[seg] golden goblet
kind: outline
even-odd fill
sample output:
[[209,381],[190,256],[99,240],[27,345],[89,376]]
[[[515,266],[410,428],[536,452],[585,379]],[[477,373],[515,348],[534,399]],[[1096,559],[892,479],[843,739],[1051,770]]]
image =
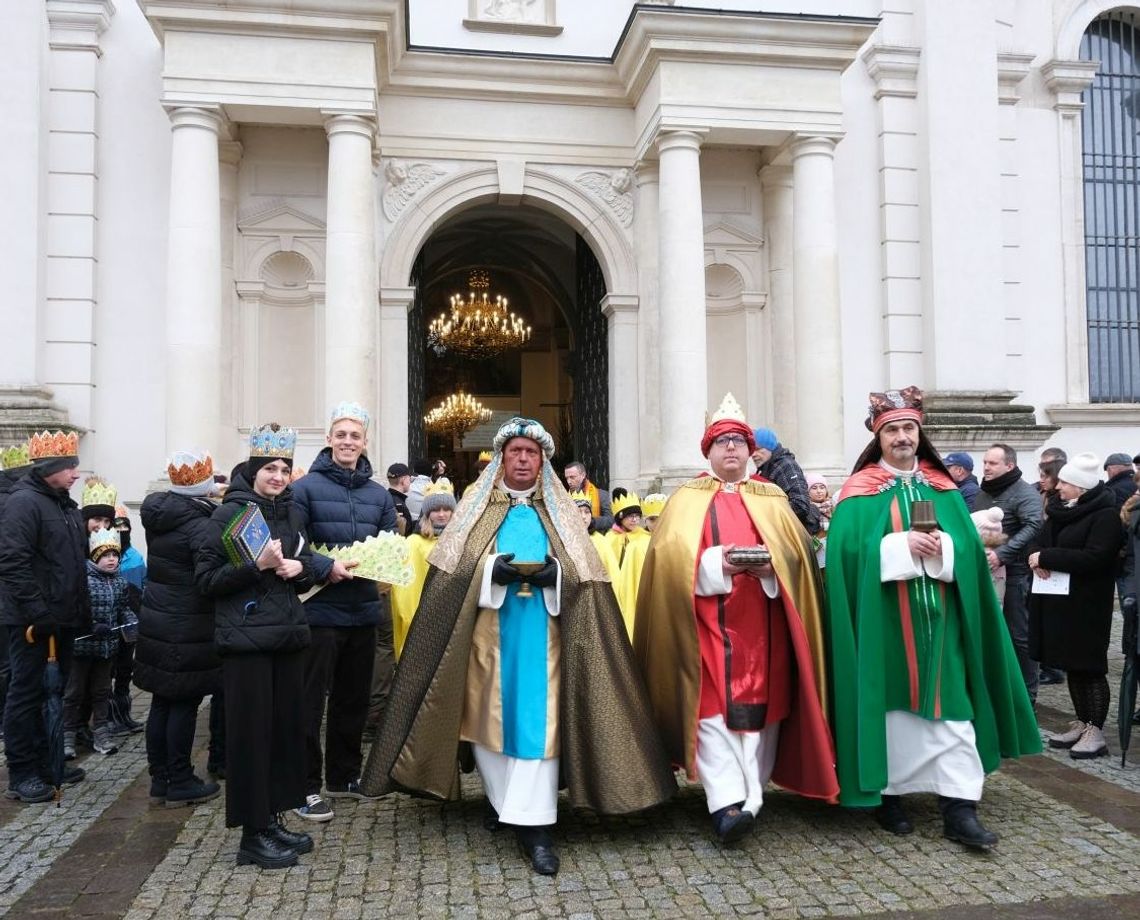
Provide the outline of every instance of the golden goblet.
[[524,580],[521,581],[517,597],[529,598],[533,596],[529,583],[525,579],[541,570],[546,565],[545,561],[535,562],[521,562],[512,560],[510,564],[524,576]]

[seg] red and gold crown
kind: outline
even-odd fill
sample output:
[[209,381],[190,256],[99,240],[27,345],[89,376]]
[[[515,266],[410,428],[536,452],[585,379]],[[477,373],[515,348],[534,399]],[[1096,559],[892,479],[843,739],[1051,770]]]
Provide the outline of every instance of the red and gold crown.
[[168,478],[172,485],[186,487],[197,485],[213,477],[213,462],[209,453],[202,451],[181,451],[175,453],[167,465]]
[[29,457],[32,461],[50,459],[78,457],[79,449],[79,436],[77,431],[66,432],[62,431],[51,432],[45,431],[31,436],[28,443],[28,449]]

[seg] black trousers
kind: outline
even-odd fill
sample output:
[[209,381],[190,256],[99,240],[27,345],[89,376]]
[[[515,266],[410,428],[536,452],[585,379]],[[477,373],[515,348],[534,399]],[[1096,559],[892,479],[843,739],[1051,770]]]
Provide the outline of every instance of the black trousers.
[[193,777],[193,770],[191,761],[200,697],[185,699],[174,699],[154,694],[152,698],[150,709],[146,724],[146,744],[150,776],[166,780],[172,784],[190,781]]
[[92,713],[94,720],[94,727],[98,728],[108,723],[112,678],[113,659],[73,656],[64,697],[64,730],[75,731],[86,722],[86,713]]
[[[372,677],[376,646],[376,626],[353,627],[311,627],[311,643],[305,660],[305,686],[306,794],[320,794],[323,768],[324,778],[329,785],[342,786],[359,778],[361,766],[361,742],[372,689]],[[327,697],[327,720],[323,758],[320,732]]]
[[370,699],[366,722],[366,726],[374,730],[378,727],[383,716],[394,675],[395,665],[393,626],[389,592],[380,594],[380,617],[376,632],[376,641]]
[[[45,779],[49,776],[47,738],[43,711],[45,698],[44,677],[47,664],[49,644],[46,638],[29,644],[25,639],[26,626],[6,626],[5,630],[9,656],[10,678],[4,714],[5,751],[10,785],[14,786],[37,775]],[[74,630],[59,628],[57,632],[57,654],[61,675],[61,693],[67,682],[71,662]]]
[[209,726],[208,769],[219,768],[224,768],[226,760],[225,727],[225,707],[224,692],[220,690],[211,695],[209,707]]
[[304,694],[305,650],[295,652],[233,655],[223,659],[223,681],[226,721],[226,826],[262,829],[268,826],[273,816],[305,803]]
[[130,693],[131,680],[133,676],[135,649],[135,643],[131,642],[120,641],[117,655],[112,659],[113,663],[112,673],[113,679],[113,697],[128,697]]

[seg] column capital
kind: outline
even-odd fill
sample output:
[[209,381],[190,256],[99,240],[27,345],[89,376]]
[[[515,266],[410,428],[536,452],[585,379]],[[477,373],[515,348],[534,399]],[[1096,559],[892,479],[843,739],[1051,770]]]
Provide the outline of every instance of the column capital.
[[876,86],[874,97],[878,101],[884,97],[915,98],[918,92],[917,81],[921,49],[915,47],[899,45],[876,44],[868,46],[861,56],[868,73],[875,82]]
[[380,310],[392,310],[399,309],[406,313],[413,308],[416,289],[412,287],[380,287]]
[[243,155],[243,146],[240,142],[231,140],[224,140],[219,142],[219,158],[222,165],[236,167],[240,162]]
[[654,141],[659,153],[674,149],[687,149],[699,151],[703,141],[704,136],[708,134],[708,129],[702,128],[672,128],[662,127],[658,131]]
[[1041,66],[1041,72],[1048,88],[1055,96],[1054,109],[1063,114],[1077,114],[1084,106],[1081,96],[1091,85],[1099,68],[1099,62],[1092,61],[1052,59]]
[[635,294],[627,294],[609,293],[603,297],[600,305],[602,314],[612,323],[624,319],[635,319],[639,308],[639,297]]
[[834,153],[838,138],[824,135],[795,135],[788,146],[792,159],[795,160],[803,156],[825,156],[829,158],[834,158]]
[[793,180],[792,166],[782,163],[770,163],[762,165],[757,173],[763,189],[774,188],[791,188]]
[[635,164],[634,170],[635,182],[638,187],[648,184],[658,184],[660,179],[658,163],[652,161],[642,160]]
[[375,118],[368,114],[326,111],[322,110],[326,134],[330,137],[339,134],[356,134],[368,138],[370,142],[375,138],[377,124]]
[[223,116],[219,106],[168,106],[167,110],[171,123],[172,130],[188,127],[202,128],[211,131],[215,134],[220,136],[223,123]]
[[108,28],[116,10],[111,0],[47,0],[45,10],[49,28],[49,44],[51,48],[62,50],[86,50],[101,55],[100,36]]
[[1035,56],[1033,53],[1029,53],[1010,51],[999,51],[997,55],[997,67],[999,91],[998,95],[999,103],[1005,105],[1015,105],[1020,99],[1020,95],[1017,90],[1018,86],[1028,74]]

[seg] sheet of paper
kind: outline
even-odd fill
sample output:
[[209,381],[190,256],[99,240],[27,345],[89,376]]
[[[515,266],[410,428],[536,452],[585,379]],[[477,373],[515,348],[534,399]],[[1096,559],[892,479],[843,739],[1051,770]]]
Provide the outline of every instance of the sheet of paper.
[[1051,572],[1048,578],[1043,578],[1035,573],[1032,581],[1031,592],[1037,594],[1068,595],[1070,586],[1070,573],[1064,572]]

